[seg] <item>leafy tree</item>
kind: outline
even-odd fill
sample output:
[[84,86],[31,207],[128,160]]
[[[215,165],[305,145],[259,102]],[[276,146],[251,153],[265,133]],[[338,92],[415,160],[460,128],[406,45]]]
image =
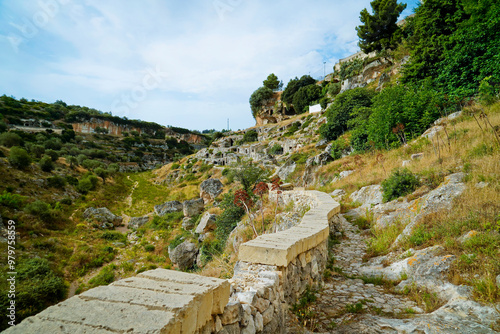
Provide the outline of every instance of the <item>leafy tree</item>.
[[9,157],[8,159],[10,164],[15,167],[19,169],[25,169],[29,167],[31,163],[31,158],[26,150],[18,146],[15,146],[10,149]]
[[304,75],[299,80],[296,76],[295,78],[290,80],[285,89],[281,97],[284,102],[288,104],[292,104],[293,102],[293,98],[296,92],[302,87],[308,86],[316,83],[316,80],[312,78],[312,77],[308,75]]
[[258,140],[258,135],[257,131],[253,130],[250,130],[244,133],[242,140],[243,143],[248,142],[254,142]]
[[101,167],[99,167],[94,170],[94,171],[96,175],[102,178],[103,182],[103,184],[105,184],[105,180],[108,175],[109,175],[108,170],[105,169]]
[[45,172],[51,172],[53,169],[54,171],[55,166],[50,156],[46,155],[45,155],[40,159],[39,164],[40,168]]
[[250,161],[242,161],[238,166],[234,168],[233,173],[236,180],[240,182],[246,192],[250,193],[254,185],[258,182],[267,180],[269,176],[269,172],[265,169],[262,168],[256,164],[255,164]]
[[408,45],[410,49],[410,63],[405,66],[403,78],[403,82],[415,82],[429,77],[436,78],[440,70],[440,63],[445,57],[445,50],[450,43],[450,37],[457,29],[457,25],[468,18],[462,4],[463,0],[425,0],[415,11],[415,16],[413,20],[413,31],[412,35],[408,40]]
[[262,107],[266,100],[270,99],[273,95],[273,91],[270,89],[266,87],[260,87],[252,94],[249,100],[252,112],[252,116],[255,118],[260,108]]
[[320,98],[321,96],[321,87],[314,84],[302,87],[294,94],[293,101],[293,105],[295,110],[298,115],[306,111],[306,109],[310,104],[312,102]]
[[366,8],[361,11],[360,15],[360,19],[363,24],[355,28],[360,39],[359,43],[360,49],[366,53],[374,51],[380,51],[389,48],[394,48],[396,44],[395,34],[399,29],[396,23],[398,18],[402,11],[406,8],[406,4],[400,3],[398,5],[397,0],[373,0],[370,4],[373,11],[373,15],[369,14]]
[[272,90],[279,89],[281,89],[283,85],[283,82],[278,80],[278,77],[273,73],[271,73],[267,78],[267,79],[263,81],[263,86]]
[[457,28],[452,34],[445,48],[444,58],[437,67],[437,81],[446,92],[460,96],[469,96],[476,93],[480,82],[488,76],[488,84],[500,85],[500,2],[491,0],[473,1],[463,0],[465,15],[470,15],[470,19],[458,23]]
[[385,149],[400,146],[400,141],[397,133],[392,131],[398,124],[402,124],[404,129],[404,134],[406,138],[415,138],[425,131],[440,115],[440,110],[439,106],[442,105],[442,95],[434,89],[431,81],[427,80],[419,85],[398,85],[386,88],[378,95],[374,97],[373,104],[368,126],[368,140],[374,143],[376,148]]
[[348,121],[353,118],[352,112],[359,107],[367,107],[371,106],[371,100],[374,95],[373,91],[363,88],[356,88],[354,89],[345,91],[345,92],[338,95],[332,105],[326,111],[327,122],[320,127],[320,132],[323,138],[330,140],[335,140],[346,131],[350,129],[350,127]]
[[22,138],[17,134],[12,132],[7,132],[0,134],[0,145],[6,146],[7,147],[20,146],[24,143],[23,142]]

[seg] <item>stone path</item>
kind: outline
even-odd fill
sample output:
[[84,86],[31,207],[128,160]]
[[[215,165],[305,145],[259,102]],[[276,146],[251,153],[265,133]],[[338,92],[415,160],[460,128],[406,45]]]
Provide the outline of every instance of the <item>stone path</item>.
[[[386,287],[364,282],[361,278],[358,270],[362,263],[362,258],[366,251],[366,241],[369,237],[357,228],[342,218],[342,225],[344,232],[344,238],[340,240],[340,244],[334,245],[331,252],[335,259],[333,263],[332,277],[325,279],[321,291],[316,294],[317,299],[310,307],[309,311],[312,311],[315,315],[310,321],[315,332],[344,333],[342,327],[356,321],[357,315],[369,313],[380,316],[394,318],[406,318],[415,313],[424,313],[416,304],[403,296],[390,293]],[[290,328],[289,333],[296,333],[301,332],[295,325],[295,329]]]

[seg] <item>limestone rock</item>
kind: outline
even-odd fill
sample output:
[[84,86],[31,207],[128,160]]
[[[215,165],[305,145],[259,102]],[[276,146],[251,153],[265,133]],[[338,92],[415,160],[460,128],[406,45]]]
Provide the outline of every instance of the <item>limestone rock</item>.
[[184,201],[182,205],[183,207],[184,216],[189,217],[191,217],[199,214],[203,211],[204,207],[204,200],[201,198],[197,198],[199,199],[196,199]]
[[348,171],[343,171],[339,173],[339,176],[334,177],[331,182],[332,183],[334,183],[339,181],[347,177],[356,171],[352,170],[346,170]]
[[499,289],[500,287],[500,276],[499,274],[496,278],[496,284]]
[[326,148],[328,144],[328,141],[325,139],[321,139],[323,140],[318,141],[315,146],[315,148],[322,149]]
[[421,159],[424,155],[424,153],[414,153],[416,154],[412,154],[411,157],[412,160],[416,160]]
[[[465,176],[465,173],[460,172],[445,177],[444,182],[438,187],[423,197],[412,202],[413,206],[417,206],[419,210],[415,210],[417,213],[400,235],[395,242],[398,243],[406,236],[410,235],[414,226],[420,222],[427,215],[443,210],[451,210],[454,200],[464,192],[467,186],[462,182]],[[413,210],[406,210],[412,213],[413,215]]]
[[142,217],[132,217],[129,222],[128,225],[128,227],[132,229],[136,229],[144,225],[149,221],[149,217],[148,216],[144,216]]
[[182,221],[182,227],[186,230],[192,230],[194,228],[194,224],[191,219],[190,217],[184,217]]
[[120,225],[124,219],[120,216],[116,216],[107,208],[96,208],[90,207],[85,210],[83,214],[83,218],[98,223],[99,227],[104,229],[113,228]]
[[183,204],[178,201],[170,201],[160,205],[156,205],[154,208],[155,213],[159,216],[163,216],[168,213],[177,212],[179,212],[183,210]]
[[172,262],[178,266],[180,270],[184,270],[188,269],[192,267],[196,261],[199,250],[195,244],[188,241],[185,241],[179,245],[172,250],[171,251],[169,247],[169,257]]
[[402,163],[402,167],[406,167],[410,165],[411,164],[411,160],[404,160]]
[[471,230],[459,238],[459,240],[462,244],[463,243],[472,237],[478,234],[478,232],[474,230]]
[[284,165],[277,169],[276,175],[280,177],[281,180],[283,180],[287,179],[288,176],[295,171],[296,165],[296,163],[292,160],[290,159],[286,161]]
[[235,301],[230,301],[225,307],[221,319],[223,326],[233,324],[240,321],[242,317],[243,311],[243,309],[240,303]]
[[215,224],[216,220],[216,215],[205,212],[202,217],[195,231],[195,233],[202,234],[215,230],[216,226]]
[[203,202],[207,203],[214,200],[223,190],[223,186],[222,182],[218,179],[208,179],[204,181],[203,181],[200,186],[200,197],[205,201]]
[[364,187],[357,191],[352,193],[350,196],[350,198],[352,201],[361,203],[363,208],[367,208],[373,205],[382,203],[383,199],[383,195],[381,189],[381,185],[373,185]]

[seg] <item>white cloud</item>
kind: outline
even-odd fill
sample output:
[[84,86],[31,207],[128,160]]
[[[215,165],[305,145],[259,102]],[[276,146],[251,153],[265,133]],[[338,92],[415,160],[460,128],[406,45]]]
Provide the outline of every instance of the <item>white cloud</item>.
[[[327,62],[326,69],[329,73],[335,61],[357,50],[357,39],[354,27],[359,24],[359,13],[362,8],[369,7],[369,0],[334,1],[322,0],[307,1],[299,0],[257,1],[231,0],[178,2],[173,0],[140,2],[112,0],[106,1],[88,0],[83,3],[72,0],[40,0],[45,3],[56,2],[60,4],[36,36],[25,40],[19,46],[19,51],[1,55],[0,73],[7,75],[0,88],[8,95],[48,97],[49,102],[61,99],[108,111],[126,95],[141,86],[148,70],[158,68],[167,74],[156,88],[148,90],[144,98],[127,111],[128,117],[199,129],[218,127],[229,117],[241,128],[253,125],[248,104],[248,97],[272,71],[286,84],[290,78],[310,73],[315,76],[323,75],[323,61]],[[7,1],[0,9],[6,9],[6,22],[19,22],[23,19],[31,20],[37,12],[44,10],[35,3]],[[6,36],[16,31],[12,26],[0,24],[0,35]],[[14,76],[16,71],[30,84],[24,85]],[[214,4],[227,4],[219,12]]]

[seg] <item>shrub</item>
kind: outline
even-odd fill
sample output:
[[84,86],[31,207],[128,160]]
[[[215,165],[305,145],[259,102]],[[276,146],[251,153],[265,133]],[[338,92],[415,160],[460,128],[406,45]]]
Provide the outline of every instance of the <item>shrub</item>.
[[409,170],[405,168],[406,169],[398,169],[394,171],[387,179],[382,182],[383,198],[384,202],[390,201],[404,195],[411,193],[418,187],[420,183],[418,177]]
[[250,130],[246,132],[245,133],[243,136],[243,142],[254,142],[258,140],[258,133],[254,130]]
[[47,179],[49,187],[60,188],[64,188],[64,187],[66,184],[66,180],[64,177],[58,176],[52,176],[54,177],[50,177]]
[[55,162],[59,157],[59,155],[55,150],[51,149],[46,149],[45,152],[45,154],[49,156],[51,159],[51,160]]
[[106,231],[101,234],[100,238],[110,241],[118,241],[125,242],[127,241],[127,237],[123,234],[117,231]]
[[287,132],[284,133],[284,136],[290,136],[294,134],[295,132],[299,130],[301,126],[300,122],[295,122],[288,128]]
[[55,166],[52,160],[49,156],[43,156],[41,160],[39,161],[39,165],[42,171],[47,172],[51,172],[53,169],[54,171]]
[[20,146],[24,143],[23,142],[22,138],[17,134],[12,132],[7,132],[0,134],[0,145],[6,146],[7,147]]
[[78,181],[78,185],[76,186],[76,190],[81,193],[84,194],[88,193],[90,191],[95,190],[96,186],[97,186],[98,180],[96,176],[91,174],[84,177]]
[[[65,297],[67,289],[64,279],[57,274],[51,269],[47,260],[39,258],[27,259],[29,260],[20,259],[17,267],[16,294],[16,309],[17,313],[16,322],[19,322],[25,318],[40,312],[47,307],[60,301]],[[6,293],[4,298],[0,299],[2,309],[9,307]],[[6,329],[6,323],[1,322],[2,329]]]
[[29,167],[31,163],[31,158],[27,152],[27,151],[20,147],[16,146],[15,146],[11,148],[8,160],[11,165],[19,169],[25,169]]
[[5,191],[0,196],[0,205],[6,206],[15,209],[20,209],[24,202],[25,198],[26,197],[17,194],[13,194]]
[[148,244],[144,246],[145,251],[149,252],[153,252],[155,250],[155,246],[150,244]]
[[335,160],[340,159],[342,156],[344,151],[346,151],[349,147],[348,143],[342,138],[338,138],[338,139],[332,142],[331,150],[330,153],[331,157]]
[[105,267],[96,275],[96,276],[89,280],[89,285],[91,288],[103,285],[107,285],[113,282],[115,279],[114,269],[117,267],[113,265],[109,265]]
[[278,144],[274,144],[269,151],[269,154],[274,155],[278,155],[283,154],[283,148],[282,146]]
[[43,221],[47,221],[51,219],[52,217],[52,210],[49,204],[46,203],[40,200],[37,200],[33,202],[28,204],[24,209],[27,213],[40,217]]

